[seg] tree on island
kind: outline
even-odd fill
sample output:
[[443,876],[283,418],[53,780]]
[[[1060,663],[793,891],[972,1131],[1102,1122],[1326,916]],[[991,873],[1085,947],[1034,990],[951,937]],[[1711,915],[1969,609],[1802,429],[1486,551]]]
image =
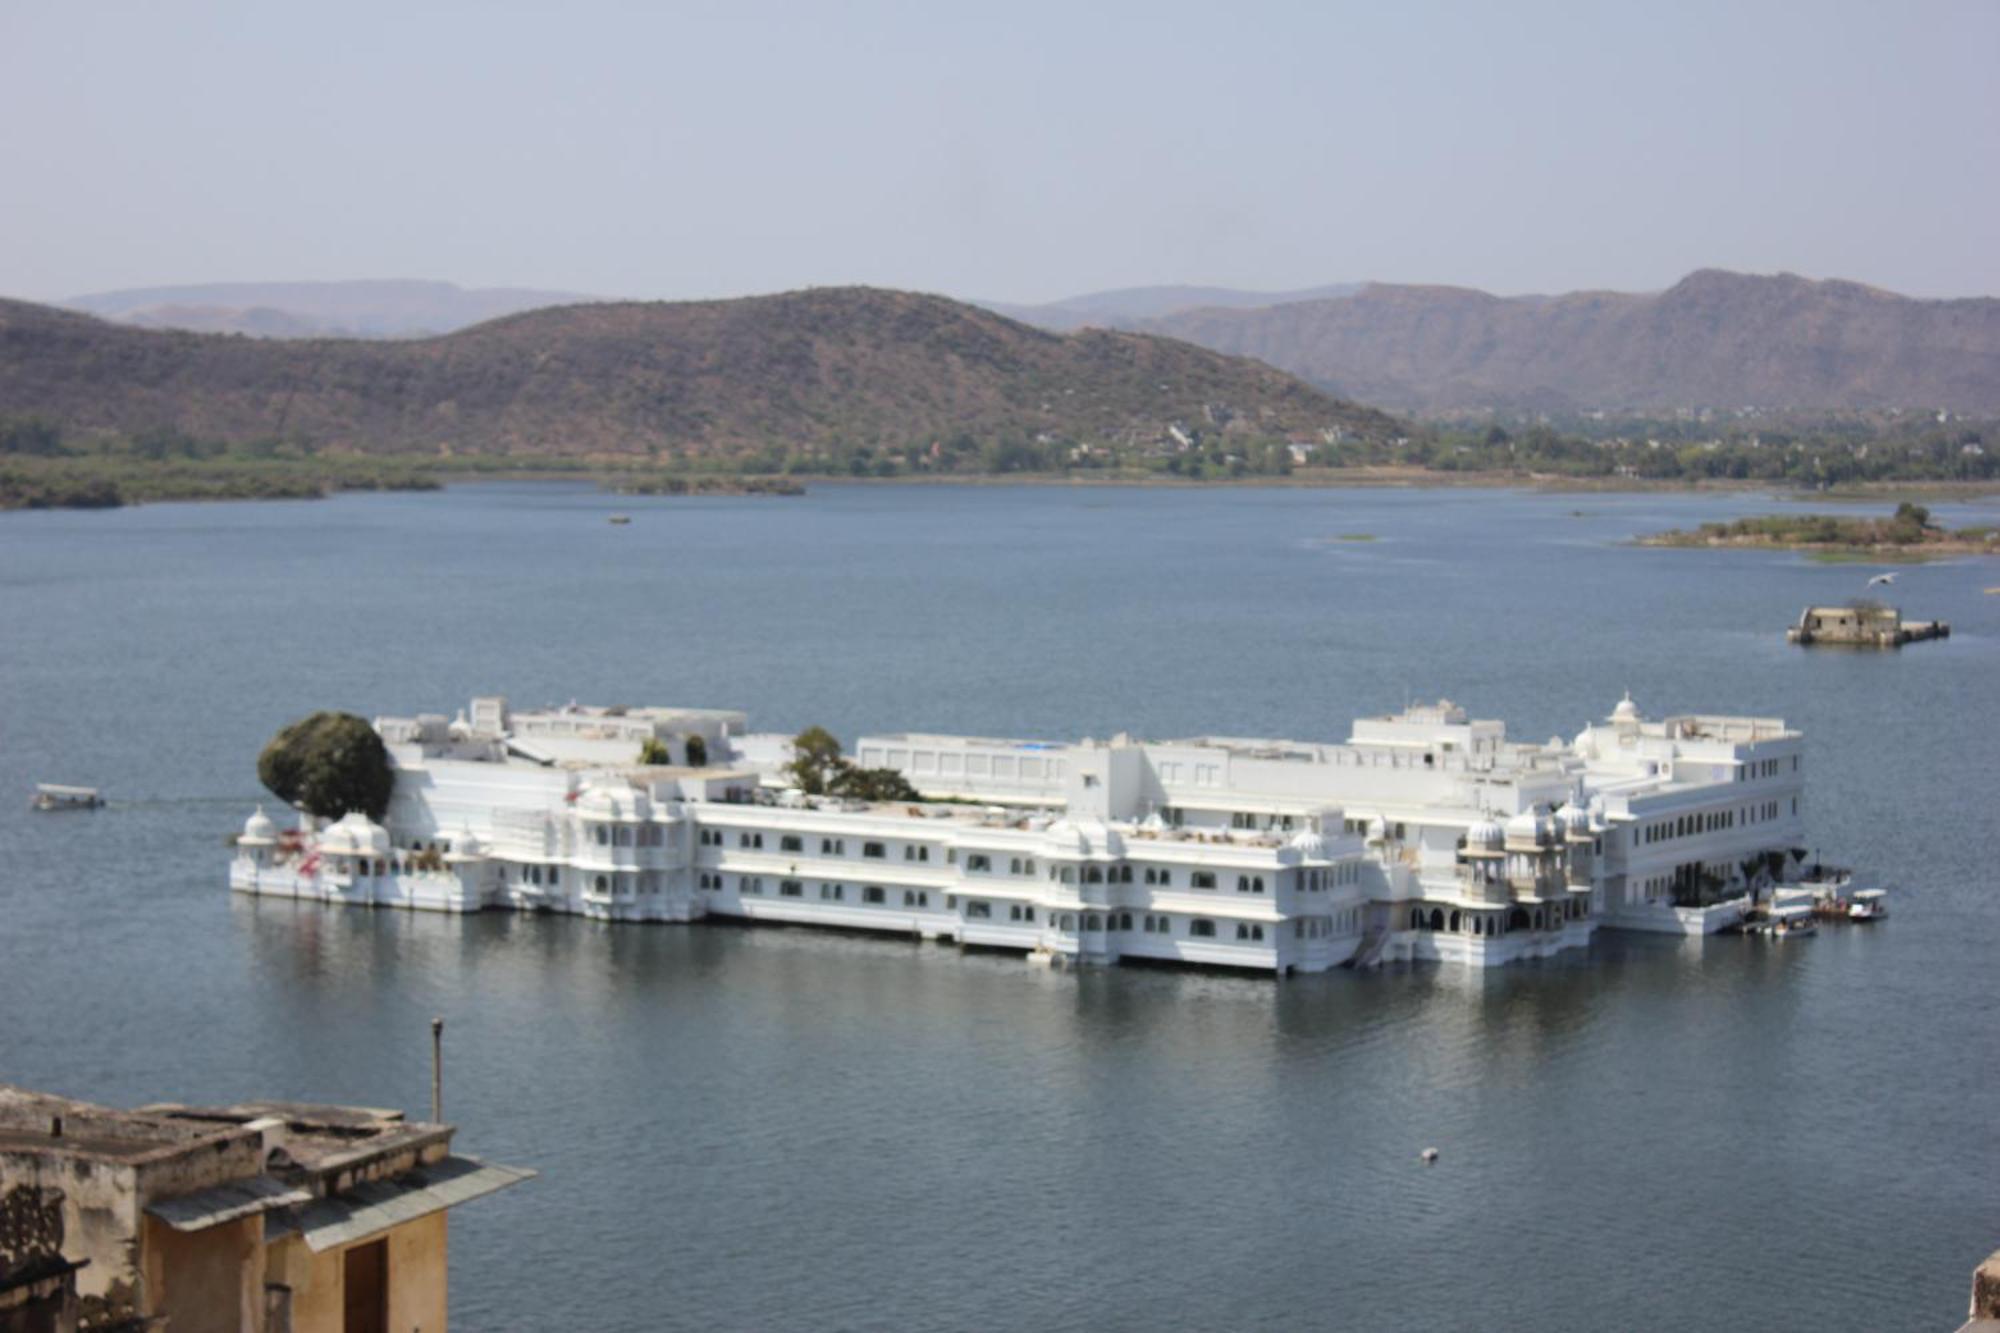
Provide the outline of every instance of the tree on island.
[[373,727],[363,718],[344,712],[320,711],[281,729],[261,752],[258,762],[258,778],[271,792],[294,807],[321,818],[336,819],[357,809],[378,822],[387,811],[395,779],[387,749]]
[[665,766],[673,764],[670,747],[656,737],[646,737],[642,743],[639,756],[639,763],[648,766]]
[[684,740],[684,751],[686,764],[691,767],[703,767],[707,765],[708,759],[705,741],[699,734],[688,734]]
[[799,789],[807,795],[834,795],[869,801],[910,801],[922,799],[920,794],[899,771],[886,768],[862,768],[842,758],[839,740],[822,727],[814,726],[799,733],[793,740],[794,759],[784,768]]

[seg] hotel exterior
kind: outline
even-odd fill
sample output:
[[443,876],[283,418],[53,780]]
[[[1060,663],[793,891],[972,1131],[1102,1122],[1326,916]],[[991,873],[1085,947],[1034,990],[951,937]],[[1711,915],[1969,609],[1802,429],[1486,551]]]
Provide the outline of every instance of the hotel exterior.
[[[1082,964],[1143,960],[1287,973],[1410,959],[1493,965],[1586,947],[1599,928],[1705,935],[1739,920],[1755,890],[1795,877],[1802,854],[1802,737],[1778,719],[1706,715],[1645,719],[1629,698],[1567,742],[1520,743],[1447,701],[1356,722],[1343,744],[1227,738],[1043,742],[915,733],[861,737],[854,760],[903,774],[925,799],[887,804],[804,796],[787,786],[788,737],[748,732],[742,712],[576,707],[521,712],[490,696],[460,715],[376,720],[395,767],[394,797],[382,825],[357,814],[282,831],[260,809],[242,828],[228,877],[243,894],[440,911],[545,910],[618,921],[694,922],[712,917],[879,931]],[[639,764],[648,741],[676,763]]]

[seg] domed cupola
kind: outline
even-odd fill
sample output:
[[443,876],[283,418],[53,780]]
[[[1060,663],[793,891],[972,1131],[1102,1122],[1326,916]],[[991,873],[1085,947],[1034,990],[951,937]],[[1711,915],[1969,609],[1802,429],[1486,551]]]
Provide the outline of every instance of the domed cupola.
[[1300,860],[1322,861],[1327,859],[1324,838],[1315,830],[1309,827],[1295,834],[1287,843],[1288,848],[1297,854]]
[[1517,813],[1506,821],[1504,828],[1505,843],[1510,846],[1539,846],[1544,823],[1532,808]]
[[1641,715],[1628,690],[1608,719],[1615,724],[1624,725],[1637,725],[1641,720]]
[[1471,826],[1466,836],[1467,851],[1491,852],[1501,850],[1507,833],[1500,823],[1488,816],[1484,816]]
[[1564,804],[1555,814],[1565,836],[1572,838],[1589,838],[1591,834],[1591,820],[1588,811],[1577,805],[1573,800]]
[[368,818],[364,812],[356,810],[348,813],[328,827],[320,836],[318,846],[323,853],[369,857],[387,857],[391,852],[391,840],[386,829]]
[[1366,841],[1370,844],[1383,844],[1388,840],[1388,827],[1386,822],[1379,814],[1369,820],[1366,831]]
[[275,845],[277,832],[275,823],[264,813],[261,804],[246,821],[238,840],[238,845],[254,847]]
[[482,841],[468,827],[451,836],[450,849],[446,859],[453,862],[467,862],[486,859]]

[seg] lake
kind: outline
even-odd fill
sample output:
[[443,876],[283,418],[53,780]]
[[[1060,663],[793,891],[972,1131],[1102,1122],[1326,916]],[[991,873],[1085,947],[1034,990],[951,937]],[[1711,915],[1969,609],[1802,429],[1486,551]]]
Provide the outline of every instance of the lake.
[[[114,1104],[285,1097],[428,1109],[430,1016],[446,1017],[446,1112],[466,1153],[539,1169],[538,1180],[454,1213],[452,1310],[460,1329],[1086,1328],[1947,1329],[1963,1317],[1970,1269],[2000,1242],[2000,784],[2000,562],[1905,567],[1893,591],[1909,615],[1952,621],[1953,637],[1887,654],[1795,649],[1782,636],[1805,603],[1849,599],[1875,570],[1778,553],[1636,549],[1635,534],[1778,509],[1772,496],[1371,490],[815,485],[803,499],[612,497],[580,484],[488,483],[430,493],[0,517],[0,1079]],[[1340,739],[1352,718],[1444,695],[1530,739],[1572,734],[1629,690],[1649,715],[1694,709],[1783,716],[1808,736],[1810,841],[1896,888],[1892,920],[1786,944],[1603,934],[1588,953],[1482,973],[1426,965],[1291,979],[1135,969],[1048,973],[1009,956],[804,930],[622,925],[494,915],[459,920],[240,900],[226,892],[227,839],[261,798],[254,758],[278,726],[313,709],[454,713],[471,696],[746,708],[756,729],[935,730],[1045,737],[1221,734]],[[101,785],[112,803],[94,814],[30,815],[35,780]],[[1995,521],[1991,503],[1932,506],[1952,525]]]

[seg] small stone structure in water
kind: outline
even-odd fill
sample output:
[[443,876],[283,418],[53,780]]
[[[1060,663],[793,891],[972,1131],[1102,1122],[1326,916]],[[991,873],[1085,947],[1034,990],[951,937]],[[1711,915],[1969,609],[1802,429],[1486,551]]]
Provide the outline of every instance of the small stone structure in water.
[[1906,643],[1950,636],[1949,624],[1942,621],[1904,621],[1898,608],[1868,601],[1859,601],[1843,606],[1807,606],[1796,624],[1787,630],[1787,641],[1799,645],[1833,645],[1878,648],[1896,648]]

